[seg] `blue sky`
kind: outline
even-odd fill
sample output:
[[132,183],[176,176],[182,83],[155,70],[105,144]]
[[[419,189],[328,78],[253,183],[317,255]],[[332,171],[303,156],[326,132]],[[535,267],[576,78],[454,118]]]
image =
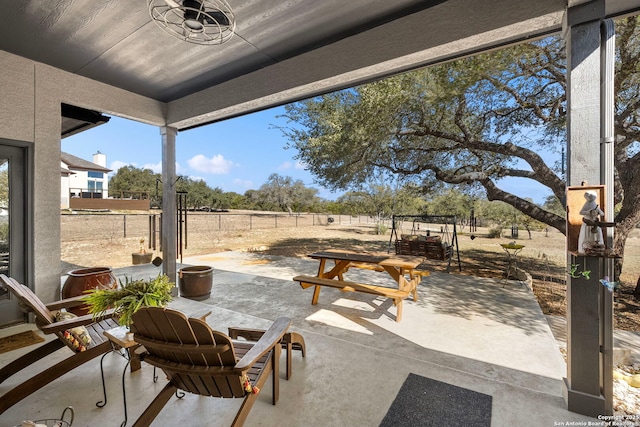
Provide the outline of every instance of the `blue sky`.
[[[333,200],[343,193],[333,193],[315,184],[312,175],[293,159],[296,154],[295,150],[284,148],[287,141],[282,134],[274,125],[286,125],[286,119],[276,117],[284,113],[284,107],[279,107],[178,133],[176,140],[176,174],[196,179],[202,179],[211,187],[243,194],[250,189],[258,189],[272,173],[302,181],[308,187],[316,188],[320,197]],[[112,116],[108,123],[62,140],[62,151],[90,161],[98,150],[107,156],[107,167],[115,171],[125,165],[151,169],[157,173],[161,173],[161,138],[158,127]]]
[[[333,193],[314,183],[313,176],[293,158],[297,153],[294,149],[284,149],[287,140],[275,126],[287,126],[286,119],[277,117],[284,114],[284,107],[279,107],[178,133],[176,140],[176,174],[197,179],[202,179],[211,187],[243,194],[250,189],[258,189],[272,173],[290,177],[318,190],[318,196],[332,201],[343,193]],[[108,123],[62,140],[62,151],[90,161],[98,150],[107,156],[107,167],[115,171],[125,165],[151,169],[157,173],[161,173],[161,138],[158,127],[112,116]],[[551,194],[547,188],[528,179],[509,178],[499,181],[500,188],[524,198],[530,197],[537,203],[543,203],[546,197]],[[547,162],[552,161],[553,153],[541,153]]]

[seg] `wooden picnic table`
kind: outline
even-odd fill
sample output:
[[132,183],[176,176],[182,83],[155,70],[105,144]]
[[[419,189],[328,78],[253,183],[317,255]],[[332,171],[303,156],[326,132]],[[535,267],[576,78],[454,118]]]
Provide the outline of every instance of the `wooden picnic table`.
[[[292,279],[298,281],[303,289],[314,286],[314,292],[311,305],[317,304],[320,292],[321,286],[339,288],[344,291],[368,293],[387,297],[392,299],[397,308],[396,321],[400,322],[402,314],[402,301],[411,294],[414,301],[417,301],[417,286],[424,275],[429,275],[427,271],[415,271],[424,258],[415,256],[383,254],[375,253],[363,253],[335,250],[327,250],[309,254],[308,257],[319,260],[319,266],[317,276],[297,276]],[[344,275],[350,268],[356,268],[367,269],[382,272],[387,272],[397,284],[397,288],[352,282],[344,280]],[[327,261],[332,261],[333,265],[327,266]]]

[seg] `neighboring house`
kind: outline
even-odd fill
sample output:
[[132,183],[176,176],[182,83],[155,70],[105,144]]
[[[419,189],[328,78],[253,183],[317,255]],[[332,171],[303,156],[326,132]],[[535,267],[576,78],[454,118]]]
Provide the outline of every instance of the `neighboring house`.
[[112,171],[106,167],[106,155],[100,152],[93,155],[93,162],[88,161],[70,154],[61,152],[61,209],[68,209],[70,206],[70,198],[108,199],[108,173]]

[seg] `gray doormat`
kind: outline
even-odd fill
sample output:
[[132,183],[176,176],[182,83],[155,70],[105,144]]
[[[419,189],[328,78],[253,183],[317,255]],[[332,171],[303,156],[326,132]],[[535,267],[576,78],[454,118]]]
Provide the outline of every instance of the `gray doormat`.
[[379,427],[424,426],[442,426],[490,427],[492,400],[491,396],[414,374],[410,373],[405,381]]

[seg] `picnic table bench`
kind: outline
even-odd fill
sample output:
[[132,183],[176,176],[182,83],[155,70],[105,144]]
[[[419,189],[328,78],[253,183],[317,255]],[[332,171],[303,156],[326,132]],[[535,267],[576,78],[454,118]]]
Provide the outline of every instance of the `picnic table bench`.
[[[359,292],[381,296],[391,299],[397,308],[396,321],[400,322],[402,315],[402,301],[412,293],[414,300],[418,300],[416,286],[423,276],[430,274],[425,271],[417,273],[415,269],[422,261],[419,257],[359,253],[329,250],[321,252],[310,254],[309,257],[320,260],[320,264],[317,276],[299,275],[293,278],[304,289],[314,286],[314,292],[311,305],[317,304],[321,287],[324,286],[336,288],[346,292]],[[398,288],[374,285],[344,280],[343,274],[351,268],[362,268],[382,272],[386,271],[398,284]],[[335,264],[329,271],[325,271],[326,260],[333,260]],[[405,275],[409,276],[408,280]]]

